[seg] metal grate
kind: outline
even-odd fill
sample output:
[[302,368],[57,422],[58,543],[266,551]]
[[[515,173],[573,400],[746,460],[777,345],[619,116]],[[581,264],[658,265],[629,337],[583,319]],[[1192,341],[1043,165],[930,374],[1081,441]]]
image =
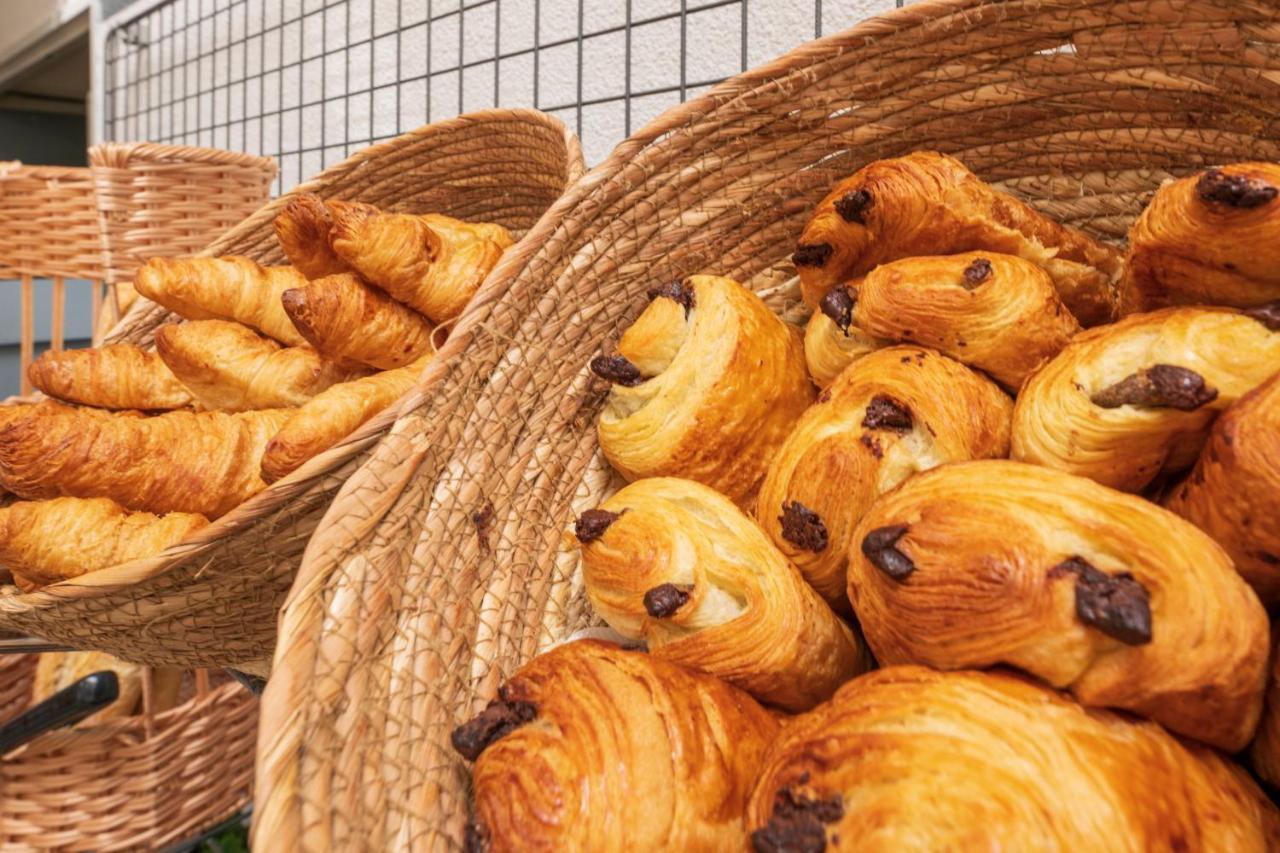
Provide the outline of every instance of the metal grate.
[[627,134],[665,109],[817,35],[848,27],[903,0],[600,0],[165,0],[141,11],[127,10],[105,23],[101,138],[212,146],[275,156],[281,165],[277,193],[365,145],[425,123],[492,106],[534,106],[557,115],[580,134],[589,163],[599,162]]

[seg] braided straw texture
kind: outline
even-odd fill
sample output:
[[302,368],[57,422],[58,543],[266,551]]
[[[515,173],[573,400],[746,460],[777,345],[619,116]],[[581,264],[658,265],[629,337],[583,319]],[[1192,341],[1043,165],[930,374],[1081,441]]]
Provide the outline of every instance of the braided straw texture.
[[[275,642],[277,611],[291,583],[305,545],[337,489],[395,418],[394,405],[349,437],[185,541],[158,556],[88,574],[28,595],[0,594],[0,628],[59,641],[73,647],[103,650],[126,660],[160,665],[227,666],[266,676]],[[579,142],[557,119],[531,110],[495,110],[475,113],[425,127],[363,150],[259,210],[204,251],[209,255],[241,254],[266,264],[283,263],[271,222],[296,193],[308,192],[408,212],[436,211],[465,219],[495,221],[524,234],[583,172]],[[154,328],[174,317],[155,304],[139,299],[107,339],[149,346]],[[507,252],[508,265],[522,265],[538,244],[525,239]],[[416,390],[406,397],[416,407],[422,400]]]
[[0,164],[0,278],[16,278],[22,276],[53,277],[57,276],[95,280],[103,279],[101,247],[93,181],[88,168],[49,166],[28,166],[10,161]]
[[664,114],[627,141],[571,191],[535,231],[536,251],[497,270],[423,382],[424,389],[361,469],[349,478],[311,543],[281,618],[281,639],[262,711],[255,838],[261,848],[451,849],[460,846],[467,809],[467,769],[447,745],[450,730],[490,699],[501,680],[542,648],[592,623],[574,556],[562,541],[576,511],[596,504],[615,486],[599,456],[594,423],[606,389],[585,368],[645,306],[647,289],[692,273],[724,274],[764,291],[774,308],[788,314],[798,296],[779,284],[794,275],[787,258],[811,209],[833,183],[870,161],[929,147],[956,155],[982,175],[1053,216],[1106,238],[1120,238],[1161,180],[1214,162],[1280,158],[1280,30],[1276,0],[936,0],[904,8],[800,48]]
[[30,702],[32,680],[38,659],[36,654],[7,654],[0,656],[0,725],[24,711]]
[[[0,757],[0,848],[7,850],[154,850],[185,839],[238,813],[250,800],[253,779],[252,750],[256,734],[257,698],[235,682],[225,682],[153,717],[137,715],[94,725],[55,729]],[[31,672],[21,683],[25,691],[23,707],[30,701]]]

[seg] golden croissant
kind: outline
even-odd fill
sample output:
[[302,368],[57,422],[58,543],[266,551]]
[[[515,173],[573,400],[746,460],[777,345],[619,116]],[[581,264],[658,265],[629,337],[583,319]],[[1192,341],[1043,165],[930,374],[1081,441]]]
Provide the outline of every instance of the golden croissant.
[[300,406],[328,387],[360,375],[365,371],[346,367],[323,357],[310,346],[284,347],[240,324],[221,320],[200,320],[162,326],[154,333],[157,350],[164,362],[205,408],[231,412]]
[[1280,813],[1242,769],[1210,749],[1177,740],[1155,724],[1083,708],[1054,691],[1009,673],[937,672],[914,666],[897,666],[870,673],[845,685],[830,702],[786,725],[766,756],[747,814],[755,851],[1181,851],[1224,850],[1264,852],[1280,846]]
[[357,362],[381,369],[392,369],[405,366],[434,351],[433,336],[434,326],[425,318],[350,273],[316,279],[304,287],[285,291],[282,298],[285,310],[297,329],[321,354],[333,359]]
[[30,367],[28,373],[31,384],[49,396],[66,402],[111,409],[168,410],[186,407],[192,403],[191,395],[156,354],[126,342],[95,348],[44,352]]
[[848,593],[872,652],[882,664],[920,663],[944,670],[1009,664],[1071,691],[1084,704],[1116,707],[1153,718],[1172,731],[1234,752],[1247,744],[1259,719],[1268,655],[1266,611],[1220,547],[1193,525],[1149,502],[1052,469],[1006,461],[979,461],[949,465],[917,476],[880,498],[860,521],[849,548]]
[[1063,303],[1082,324],[1089,326],[1113,320],[1117,305],[1117,282],[1122,270],[1122,256],[1116,249],[1057,223],[1022,202],[985,184],[953,157],[922,150],[903,157],[873,162],[839,183],[819,205],[802,233],[793,260],[799,274],[804,301],[813,309],[835,285],[865,275],[879,265],[905,257],[975,251],[996,252],[1019,256],[1040,266],[1049,274]]
[[765,748],[779,733],[776,720],[745,693],[721,681],[644,654],[595,640],[565,644],[532,660],[507,680],[487,709],[452,732],[453,748],[473,762],[474,817],[467,829],[469,849],[491,851],[678,851],[747,851],[744,811]]
[[1280,372],[1242,397],[1218,419],[1192,473],[1170,494],[1165,506],[1205,531],[1227,550],[1237,569],[1267,606],[1280,604],[1280,422]]
[[596,612],[620,634],[631,639],[645,639],[653,655],[722,678],[767,703],[791,711],[804,710],[828,698],[840,684],[869,667],[871,662],[861,643],[750,519],[722,495],[699,483],[671,478],[649,478],[630,484],[596,508],[578,517],[574,530],[581,548],[585,590]]
[[134,283],[142,295],[187,319],[217,319],[232,320],[251,327],[286,345],[300,345],[306,342],[285,313],[281,300],[284,291],[306,285],[306,278],[297,270],[288,266],[264,267],[245,257],[230,256],[226,257],[153,258],[138,270]]
[[64,498],[36,501],[19,501],[0,508],[0,565],[8,569],[20,580],[19,586],[28,589],[55,583],[84,574],[157,554],[209,524],[202,515],[176,512],[161,516],[143,512],[131,512],[108,498]]
[[438,324],[457,317],[513,240],[505,227],[489,223],[469,223],[438,214],[417,215],[384,213],[363,205],[335,212],[330,233],[333,251],[363,278]]
[[[139,712],[143,694],[144,667],[134,663],[129,663],[102,652],[92,651],[73,652],[48,652],[40,654],[32,686],[32,704],[41,702],[89,675],[104,671],[114,672],[119,690],[117,699],[109,705],[81,720],[78,725],[89,726],[115,719],[131,716]],[[153,712],[164,709],[153,707]]]
[[308,460],[335,445],[371,418],[391,405],[413,388],[431,358],[427,355],[410,365],[337,384],[318,394],[291,414],[267,444],[261,460],[261,473],[266,482],[274,482],[295,470]]
[[919,471],[959,460],[1007,455],[1012,401],[991,381],[945,356],[919,347],[897,346],[877,351],[850,365],[800,418],[774,458],[756,502],[756,519],[768,536],[823,597],[840,612],[850,611],[846,590],[847,548],[856,523],[876,498]]
[[1017,398],[1013,421],[1012,458],[1064,470],[1125,491],[1140,491],[1161,474],[1181,471],[1195,463],[1212,422],[1221,411],[1280,368],[1280,326],[1275,332],[1255,317],[1225,309],[1175,308],[1126,318],[1114,324],[1080,334],[1028,381]]
[[[1005,388],[1015,393],[1027,377],[1057,353],[1081,328],[1060,301],[1051,279],[1039,266],[1017,257],[990,252],[973,252],[954,255],[907,258],[880,266],[855,283],[833,287],[822,299],[806,333],[806,353],[832,354],[844,351],[838,342],[808,341],[822,335],[920,344],[988,374]],[[856,345],[847,362],[863,354]]]
[[616,356],[599,356],[591,362],[591,370],[613,385],[598,422],[599,442],[605,457],[628,481],[651,476],[674,476],[702,482],[745,507],[756,491],[772,457],[799,416],[813,399],[814,390],[806,375],[802,346],[798,333],[772,313],[759,297],[731,279],[709,276],[693,276],[652,291],[653,301],[619,340]]
[[259,475],[259,460],[267,441],[292,414],[291,410],[265,410],[232,415],[219,412],[172,412],[152,417],[74,408],[50,401],[32,405],[5,407],[17,410],[0,418],[0,486],[21,497],[35,500],[57,497],[109,497],[126,508],[157,513],[188,512],[212,518],[222,515],[266,486]]
[[1180,304],[1202,304],[1254,307],[1280,299],[1280,163],[1248,162],[1214,168],[1162,186],[1130,230],[1128,260],[1121,290],[1121,311],[1129,313]]
[[334,215],[355,207],[377,212],[372,206],[335,200],[323,200],[311,192],[294,196],[273,222],[275,233],[282,250],[290,263],[306,277],[310,279],[351,272],[351,267],[333,252],[330,233]]

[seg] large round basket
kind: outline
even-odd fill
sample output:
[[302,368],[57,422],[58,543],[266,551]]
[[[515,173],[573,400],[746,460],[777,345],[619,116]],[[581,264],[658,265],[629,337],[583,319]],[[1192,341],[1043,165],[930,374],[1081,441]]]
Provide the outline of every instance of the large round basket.
[[787,310],[790,253],[811,209],[835,182],[870,161],[927,148],[955,154],[984,177],[1062,221],[1117,241],[1161,180],[1210,164],[1243,159],[1280,159],[1280,8],[1274,0],[999,0],[937,0],[905,8],[800,48],[663,115],[619,147],[569,194],[531,237],[538,250],[489,279],[476,307],[424,379],[424,392],[340,493],[311,543],[282,617],[275,673],[267,690],[259,749],[255,839],[261,849],[440,849],[460,847],[468,806],[468,769],[449,747],[449,731],[491,696],[502,678],[541,649],[591,622],[573,555],[561,543],[576,511],[598,502],[612,483],[598,452],[594,423],[606,390],[585,369],[645,306],[649,288],[698,271],[731,276],[769,294],[776,309]]
[[[394,421],[394,406],[345,440],[185,541],[158,556],[96,572],[22,596],[10,587],[0,594],[0,628],[46,638],[79,648],[103,650],[132,662],[191,667],[228,666],[265,676],[275,642],[277,611],[291,583],[303,549],[325,508],[360,457]],[[265,264],[283,262],[271,223],[295,193],[313,192],[323,196],[371,203],[392,211],[445,213],[463,219],[499,222],[523,235],[583,171],[579,142],[557,119],[531,110],[492,110],[430,125],[361,151],[257,211],[205,250],[208,255],[240,254]],[[154,304],[140,299],[106,340],[149,345],[155,328],[176,318]],[[522,262],[539,244],[525,239],[507,253],[511,263]]]

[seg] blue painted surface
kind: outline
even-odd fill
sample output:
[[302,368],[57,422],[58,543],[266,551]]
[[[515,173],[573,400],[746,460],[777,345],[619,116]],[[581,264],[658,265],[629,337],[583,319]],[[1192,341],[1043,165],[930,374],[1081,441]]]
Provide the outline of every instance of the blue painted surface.
[[[20,392],[20,341],[21,321],[20,282],[16,280],[0,280],[0,399]],[[81,280],[67,280],[64,336],[66,347],[87,346],[92,335],[92,297],[89,283]],[[34,283],[34,329],[37,353],[47,348],[51,325],[51,281],[41,279]]]

